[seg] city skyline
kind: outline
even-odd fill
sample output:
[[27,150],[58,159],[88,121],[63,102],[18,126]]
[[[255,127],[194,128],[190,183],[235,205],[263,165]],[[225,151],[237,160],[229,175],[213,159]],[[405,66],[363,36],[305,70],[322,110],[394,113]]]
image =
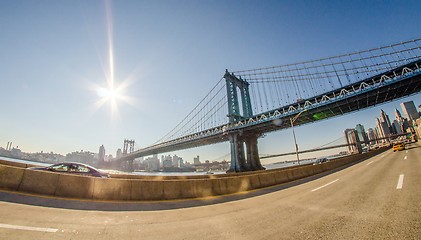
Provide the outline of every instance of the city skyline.
[[[238,70],[292,63],[331,56],[381,46],[419,37],[419,33],[406,23],[415,21],[419,14],[416,6],[409,9],[396,0],[386,4],[361,1],[346,3],[285,1],[281,3],[274,1],[241,4],[219,1],[208,3],[185,2],[181,4],[173,2],[119,2],[107,1],[44,3],[14,1],[0,3],[0,19],[3,36],[0,41],[2,71],[0,75],[4,100],[0,104],[2,110],[0,143],[3,148],[8,141],[28,152],[55,152],[64,154],[78,150],[96,152],[102,144],[109,153],[115,154],[118,148],[122,148],[124,138],[136,140],[135,149],[151,145],[171,130],[202,98],[223,75],[225,69]],[[356,126],[350,121],[356,119],[367,128],[374,125],[368,123],[381,107],[388,113],[401,100],[310,125],[296,127],[297,141],[301,149],[313,148],[341,137],[344,128]],[[294,151],[291,130],[286,129],[259,139],[259,152],[265,154]],[[229,152],[229,144],[225,143],[200,148],[169,153],[180,155],[190,162],[196,154],[211,161]],[[418,94],[405,99],[413,100],[417,106],[421,103],[421,96]],[[418,1],[412,1],[411,6],[421,5]],[[111,83],[115,88],[109,89]]]
[[[406,97],[390,103],[379,105],[375,107],[354,113],[348,114],[346,115],[351,115],[366,111],[373,109],[379,109],[377,115],[373,114],[371,125],[366,123],[362,124],[356,121],[353,126],[347,126],[347,128],[342,129],[342,137],[343,135],[343,130],[355,129],[358,133],[358,137],[361,139],[359,128],[364,129],[366,135],[371,141],[369,130],[374,130],[377,137],[386,137],[378,132],[379,127],[376,122],[379,119],[383,118],[381,121],[385,123],[390,122],[391,126],[388,126],[390,129],[398,118],[402,118],[407,121],[409,118],[407,114],[403,115],[399,113],[403,110],[403,103],[410,103],[415,105],[417,104],[410,99],[413,97]],[[189,163],[194,163],[197,159],[201,158],[200,155],[194,155],[196,152],[187,149],[181,151],[161,153],[156,156],[149,156],[140,159],[146,160],[152,158],[163,159],[171,155],[179,158]],[[111,152],[107,152],[105,147],[102,144],[97,152],[85,151],[85,153],[96,155],[98,155],[98,159],[102,159],[107,161],[111,161],[121,154],[122,154],[122,149],[118,148],[115,155]],[[337,154],[342,151],[341,148],[332,150],[304,154],[300,154],[306,157],[312,158]],[[294,160],[295,157],[292,155],[280,158],[273,158],[271,161],[263,160],[263,164],[269,164],[287,160]],[[229,152],[224,157],[209,159],[205,159],[202,161],[229,161]],[[192,152],[194,158],[185,158],[183,155],[177,156],[177,153],[181,153],[183,152]],[[64,156],[84,153],[83,149],[79,151],[77,150],[68,153],[60,154]],[[0,148],[12,150],[13,147],[11,142],[7,142],[7,148],[0,147]],[[338,140],[337,138],[334,142],[338,142],[346,143],[346,140],[340,136]],[[313,144],[311,148],[316,148],[325,145],[324,143],[317,142],[318,146]],[[312,125],[297,126],[303,129],[312,128]],[[124,139],[124,146],[126,143],[133,143],[136,141]],[[55,157],[59,153],[49,152],[43,152],[49,154]],[[393,108],[393,116],[395,116],[395,120],[391,121],[390,116]],[[335,119],[340,119],[341,117],[325,120],[323,121],[335,121]],[[280,131],[283,132],[288,132],[288,128]],[[388,130],[388,134],[394,134]],[[276,135],[276,131],[275,133],[269,135]],[[33,152],[35,153],[44,153],[42,152]],[[400,135],[400,132],[395,133]],[[399,106],[402,109],[398,109]],[[386,111],[383,109],[389,109]],[[312,136],[316,138],[318,136]],[[346,147],[342,148],[346,150]],[[276,153],[282,153],[281,151]],[[267,155],[272,155],[272,153]],[[90,162],[82,161],[88,163]],[[267,154],[260,154],[265,155]]]

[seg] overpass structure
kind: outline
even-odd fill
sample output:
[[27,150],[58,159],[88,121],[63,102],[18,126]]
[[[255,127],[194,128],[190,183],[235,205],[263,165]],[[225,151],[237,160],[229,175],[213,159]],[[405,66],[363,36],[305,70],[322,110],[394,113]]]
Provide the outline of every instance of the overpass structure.
[[238,172],[264,169],[260,162],[258,150],[258,138],[266,133],[285,129],[291,127],[290,120],[301,114],[295,121],[294,126],[307,124],[353,112],[388,102],[420,92],[421,88],[421,38],[408,41],[352,53],[321,59],[286,65],[232,72],[226,70],[224,76],[194,109],[169,133],[153,145],[140,149],[121,157],[118,161],[131,161],[139,157],[197,147],[222,142],[229,142],[231,149],[230,171]]

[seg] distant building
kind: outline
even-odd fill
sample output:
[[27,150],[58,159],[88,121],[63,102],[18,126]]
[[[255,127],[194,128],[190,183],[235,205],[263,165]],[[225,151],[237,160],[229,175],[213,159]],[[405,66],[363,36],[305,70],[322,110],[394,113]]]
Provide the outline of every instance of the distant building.
[[152,156],[154,157],[150,157],[144,160],[143,163],[146,164],[146,170],[149,171],[159,171],[160,167],[160,162],[156,154]]
[[180,168],[181,166],[181,162],[182,158],[181,158],[176,155],[175,154],[172,158],[174,168],[175,167]]
[[388,129],[389,127],[389,131],[392,135],[393,133],[392,126],[388,115],[384,112],[385,111],[381,109],[380,118],[381,122],[385,122],[387,126]]
[[164,161],[165,163],[165,167],[172,167],[173,165],[172,157],[169,155],[166,156],[162,155],[161,157],[161,161],[163,168],[164,166]]
[[399,122],[403,122],[403,116],[402,118],[401,114],[398,109],[395,109],[395,119]]
[[416,123],[418,127],[415,129],[416,133],[417,133],[417,137],[418,139],[421,138],[421,118],[420,118],[416,120]]
[[[380,138],[386,138],[390,136],[391,134],[389,125],[384,121],[382,121],[378,118],[376,118],[376,125],[378,132]],[[385,142],[385,140],[382,141]]]
[[361,153],[362,151],[361,145],[358,138],[356,129],[345,129],[344,134],[346,143],[349,144],[348,148],[348,152],[351,153]]
[[407,119],[406,119],[402,117],[400,112],[396,109],[395,108],[395,113],[396,123],[394,120],[394,124],[396,131],[397,134],[401,133],[406,132],[406,130],[409,126]]
[[400,104],[402,109],[404,113],[407,117],[409,121],[411,126],[415,123],[416,119],[420,118],[419,117],[419,113],[417,110],[413,101],[408,101],[410,102],[403,102]]
[[194,164],[196,165],[197,164],[201,164],[199,157],[199,156],[195,157],[194,158]]
[[116,158],[120,158],[123,154],[122,155],[122,150],[119,148],[116,153]]
[[362,143],[368,144],[368,138],[365,131],[364,126],[360,124],[357,124],[355,130],[356,128],[358,139],[359,137],[359,141]]
[[23,154],[21,150],[20,150],[18,146],[15,147],[17,148],[13,147],[10,151],[11,151],[11,155],[14,157],[18,158],[22,158]]
[[380,117],[381,121],[382,121],[386,123],[390,133],[390,135],[396,134],[396,130],[395,129],[392,121],[390,121],[390,119],[388,115],[382,110],[381,111]]
[[[65,159],[65,161],[70,162],[77,162],[84,163],[92,165],[95,165],[95,154],[91,152],[81,150],[80,152],[78,151],[66,154]],[[103,151],[103,156],[102,161],[104,161],[105,157],[105,148]],[[99,154],[98,157],[99,159]]]
[[376,139],[377,139],[375,130],[371,129],[373,128],[368,128],[367,131],[367,136],[370,144],[372,144],[372,145],[377,143]]
[[163,159],[162,163],[162,167],[165,168],[173,167],[172,166],[173,163],[171,159]]
[[393,125],[396,132],[396,134],[402,134],[403,132],[402,133],[403,129],[403,123],[402,125],[399,121],[398,123],[398,120],[394,120],[392,124]]
[[104,162],[105,160],[105,149],[104,145],[101,145],[99,149],[98,158],[99,162]]

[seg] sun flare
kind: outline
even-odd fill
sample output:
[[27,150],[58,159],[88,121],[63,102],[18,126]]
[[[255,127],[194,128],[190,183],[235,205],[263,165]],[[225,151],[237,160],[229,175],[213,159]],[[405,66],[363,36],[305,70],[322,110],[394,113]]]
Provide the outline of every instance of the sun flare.
[[97,95],[101,98],[112,99],[116,99],[118,96],[118,91],[117,93],[116,89],[99,87],[97,90]]
[[95,92],[99,98],[94,104],[94,111],[99,109],[107,103],[109,103],[112,117],[118,117],[119,115],[118,105],[121,101],[130,105],[135,106],[135,99],[126,95],[126,93],[129,87],[134,81],[133,76],[129,76],[129,77],[121,81],[115,81],[115,67],[114,56],[112,26],[112,22],[111,5],[110,1],[105,0],[107,35],[108,44],[107,48],[108,54],[108,66],[103,65],[104,77],[105,81],[101,84],[93,83],[90,84],[90,89]]

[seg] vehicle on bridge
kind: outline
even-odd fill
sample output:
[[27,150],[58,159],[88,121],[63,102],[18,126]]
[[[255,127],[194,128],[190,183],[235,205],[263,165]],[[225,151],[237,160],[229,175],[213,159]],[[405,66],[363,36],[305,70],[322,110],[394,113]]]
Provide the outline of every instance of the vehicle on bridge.
[[109,178],[110,176],[109,174],[95,168],[86,164],[70,162],[64,162],[45,167],[35,167],[27,168],[33,170],[49,171],[59,173],[64,173],[78,175],[85,176],[98,177],[105,178]]
[[319,164],[330,161],[325,157],[323,157],[321,158],[316,159],[316,161],[312,164],[315,165]]
[[405,144],[402,142],[398,142],[400,143],[396,143],[393,145],[393,149],[394,153],[396,151],[401,151],[405,149]]

